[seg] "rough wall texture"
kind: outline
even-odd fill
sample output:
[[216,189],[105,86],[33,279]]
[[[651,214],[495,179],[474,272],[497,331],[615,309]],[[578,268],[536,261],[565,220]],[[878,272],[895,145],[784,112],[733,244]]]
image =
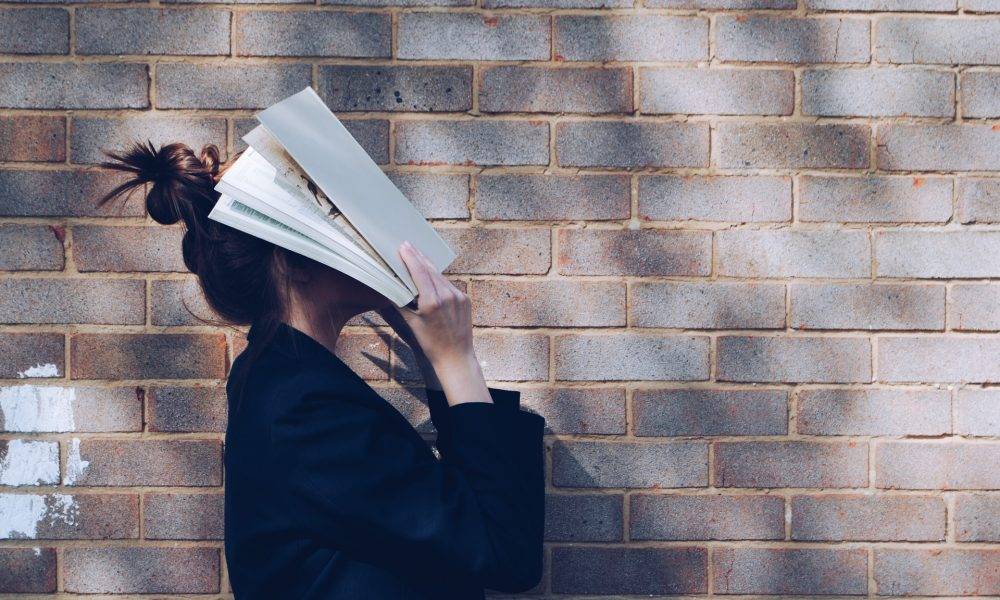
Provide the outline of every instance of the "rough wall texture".
[[[480,355],[489,379],[517,389],[550,423],[547,569],[536,595],[1000,596],[1000,337],[1000,134],[1000,4],[995,0],[561,0],[374,0],[260,3],[7,2],[0,5],[0,540],[0,593],[228,595],[221,543],[223,380],[243,334],[200,324],[185,312],[181,299],[203,312],[178,255],[180,230],[153,225],[136,201],[117,212],[95,210],[91,201],[116,179],[94,168],[100,146],[118,146],[134,136],[217,144],[232,156],[258,109],[311,84],[461,254],[451,270],[473,297]],[[382,324],[366,317],[353,323],[342,354],[430,435],[406,356]]]

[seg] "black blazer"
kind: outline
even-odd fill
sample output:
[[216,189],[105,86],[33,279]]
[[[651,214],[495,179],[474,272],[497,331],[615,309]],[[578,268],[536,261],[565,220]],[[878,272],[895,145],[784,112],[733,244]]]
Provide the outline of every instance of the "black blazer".
[[483,587],[512,593],[532,588],[541,578],[544,503],[542,417],[519,409],[519,392],[489,388],[494,403],[469,403],[448,407],[442,392],[428,391],[431,419],[438,432],[439,459],[407,420],[335,355],[311,337],[285,324],[248,369],[242,401],[235,407],[234,384],[243,374],[249,353],[261,343],[256,324],[248,334],[249,346],[234,362],[228,388],[230,407],[225,449],[225,549],[229,576],[236,598],[383,599],[483,599]]

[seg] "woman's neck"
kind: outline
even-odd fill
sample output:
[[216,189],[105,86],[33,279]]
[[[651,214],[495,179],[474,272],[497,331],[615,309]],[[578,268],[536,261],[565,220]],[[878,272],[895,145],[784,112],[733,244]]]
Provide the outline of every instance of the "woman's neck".
[[331,353],[335,352],[337,341],[344,326],[353,315],[341,314],[329,309],[317,309],[311,306],[304,306],[300,303],[294,301],[289,308],[289,313],[286,322],[293,327],[308,335],[328,349]]

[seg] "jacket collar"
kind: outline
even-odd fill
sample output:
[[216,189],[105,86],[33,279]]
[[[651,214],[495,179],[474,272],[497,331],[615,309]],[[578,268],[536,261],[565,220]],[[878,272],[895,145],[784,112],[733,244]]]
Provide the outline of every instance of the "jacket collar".
[[[293,358],[302,359],[314,358],[330,360],[341,363],[340,359],[323,345],[307,334],[284,322],[279,322],[274,335],[268,344],[269,348],[273,349]],[[261,342],[264,334],[265,324],[254,321],[251,325],[247,334],[248,345]]]

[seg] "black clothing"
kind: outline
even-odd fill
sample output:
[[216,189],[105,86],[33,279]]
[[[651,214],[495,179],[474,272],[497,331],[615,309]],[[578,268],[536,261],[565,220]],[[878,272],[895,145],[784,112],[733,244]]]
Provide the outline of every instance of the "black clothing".
[[301,331],[285,324],[249,368],[238,409],[232,383],[242,375],[250,349],[261,343],[251,326],[248,348],[234,362],[228,389],[230,410],[225,449],[225,551],[230,580],[237,599],[482,599],[484,587],[509,592],[531,589],[541,577],[544,500],[542,435],[544,418],[519,409],[519,392],[490,388],[494,404],[479,402],[447,406],[443,392],[428,391],[431,419],[438,432],[439,460],[407,420],[333,353]]

